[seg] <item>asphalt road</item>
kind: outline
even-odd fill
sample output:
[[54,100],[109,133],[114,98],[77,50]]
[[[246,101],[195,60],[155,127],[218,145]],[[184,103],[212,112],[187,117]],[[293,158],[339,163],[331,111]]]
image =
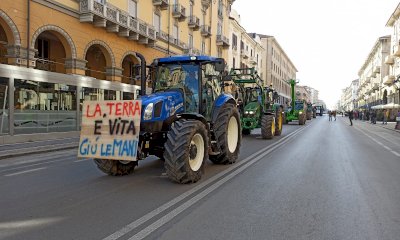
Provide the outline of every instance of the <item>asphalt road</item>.
[[232,165],[221,166],[208,163],[205,176],[197,184],[181,185],[170,182],[163,173],[163,163],[155,158],[141,162],[133,175],[121,177],[109,177],[101,173],[91,161],[76,159],[76,151],[72,150],[31,155],[17,158],[0,160],[0,239],[186,239],[400,239],[400,133],[357,121],[350,127],[346,118],[338,117],[337,122],[328,122],[327,116],[307,122],[306,126],[285,125],[283,136],[268,141],[257,138],[257,134],[244,137],[239,161]]

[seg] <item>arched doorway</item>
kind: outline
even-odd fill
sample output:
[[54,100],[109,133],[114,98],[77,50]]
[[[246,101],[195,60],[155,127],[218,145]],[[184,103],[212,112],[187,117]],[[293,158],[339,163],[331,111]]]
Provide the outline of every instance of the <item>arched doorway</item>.
[[388,102],[387,94],[387,90],[384,90],[383,97],[382,102],[383,100],[383,104],[387,104]]
[[136,85],[140,85],[140,71],[141,67],[140,62],[133,54],[135,53],[129,53],[124,57],[121,65],[123,70],[122,75],[122,82],[128,84]]
[[70,56],[71,45],[69,46],[64,37],[60,33],[53,31],[44,31],[37,36],[34,47],[37,51],[36,56],[36,69],[54,72],[62,73],[66,73],[65,64],[65,59],[71,57],[67,55],[67,50]]
[[0,63],[2,64],[6,64],[7,62],[6,53],[7,55],[7,50],[6,46],[8,45],[8,40],[4,29],[2,25],[0,23]]
[[106,80],[107,76],[106,69],[107,67],[111,67],[113,66],[111,58],[111,53],[103,46],[99,44],[92,44],[87,49],[85,55],[85,60],[87,61],[86,68],[87,68],[86,72],[86,76],[88,76],[103,80]]

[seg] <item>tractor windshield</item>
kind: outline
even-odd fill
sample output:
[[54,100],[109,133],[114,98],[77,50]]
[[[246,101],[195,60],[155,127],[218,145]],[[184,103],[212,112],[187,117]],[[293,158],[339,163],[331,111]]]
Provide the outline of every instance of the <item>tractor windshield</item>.
[[181,89],[185,96],[186,107],[186,111],[191,112],[198,112],[199,102],[199,66],[191,63],[183,64],[175,63],[170,64],[165,64],[158,66],[155,82],[154,91],[156,92],[161,91],[165,91],[171,89]]
[[295,110],[303,110],[304,108],[304,103],[302,102],[297,102],[296,100],[295,105]]
[[259,101],[260,90],[256,88],[246,88],[247,92],[248,102],[255,102]]

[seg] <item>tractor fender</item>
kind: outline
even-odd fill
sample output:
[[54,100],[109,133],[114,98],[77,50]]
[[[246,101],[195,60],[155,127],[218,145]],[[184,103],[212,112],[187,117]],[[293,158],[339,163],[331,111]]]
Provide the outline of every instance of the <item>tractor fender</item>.
[[174,120],[181,119],[186,119],[197,120],[201,122],[205,125],[206,129],[209,130],[209,128],[208,123],[206,119],[203,115],[195,113],[183,113],[181,114],[177,114],[176,117],[178,117]]
[[224,106],[226,103],[233,104],[236,108],[237,104],[235,100],[232,95],[228,94],[222,94],[214,102],[211,114],[211,119],[212,123],[214,123],[216,122],[219,111],[223,105]]

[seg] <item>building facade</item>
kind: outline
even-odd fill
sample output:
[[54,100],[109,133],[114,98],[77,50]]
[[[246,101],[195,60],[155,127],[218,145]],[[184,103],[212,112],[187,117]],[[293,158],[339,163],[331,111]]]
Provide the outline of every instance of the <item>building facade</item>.
[[259,38],[254,38],[248,34],[244,28],[240,24],[240,17],[238,13],[232,9],[230,17],[229,35],[231,39],[231,45],[228,52],[228,59],[227,61],[229,68],[255,68],[261,78],[265,77],[264,76],[262,65],[262,54],[264,53],[264,49],[261,45],[261,42]]
[[383,36],[378,39],[369,53],[367,58],[358,73],[359,79],[358,96],[354,98],[357,103],[357,107],[362,108],[369,108],[376,105],[387,104],[388,102],[387,94],[390,92],[389,70],[389,66],[385,63],[385,59],[387,60],[389,55],[391,38],[390,36]]
[[265,51],[262,57],[262,61],[265,77],[264,76],[266,86],[272,85],[274,89],[276,89],[280,95],[278,102],[283,105],[287,106],[291,100],[291,88],[288,80],[292,79],[296,79],[297,70],[292,62],[283,49],[279,44],[275,38],[275,37],[266,35],[258,34],[253,34],[253,36],[257,35],[261,40],[262,46],[265,50]]
[[46,133],[50,136],[54,132],[78,132],[80,124],[80,103],[84,100],[115,100],[135,97],[135,88],[131,86],[139,86],[141,57],[142,55],[148,64],[155,58],[172,55],[191,54],[203,54],[227,58],[230,44],[229,33],[229,17],[233,0],[151,0],[28,0],[0,0],[0,102],[2,106],[0,122],[0,135],[13,135],[33,133]]
[[400,3],[391,15],[385,27],[390,27],[392,31],[391,37],[391,41],[389,55],[385,58],[385,62],[389,67],[389,74],[385,77],[383,81],[385,85],[386,94],[387,102],[390,103],[400,104],[400,83],[399,79],[400,73]]

